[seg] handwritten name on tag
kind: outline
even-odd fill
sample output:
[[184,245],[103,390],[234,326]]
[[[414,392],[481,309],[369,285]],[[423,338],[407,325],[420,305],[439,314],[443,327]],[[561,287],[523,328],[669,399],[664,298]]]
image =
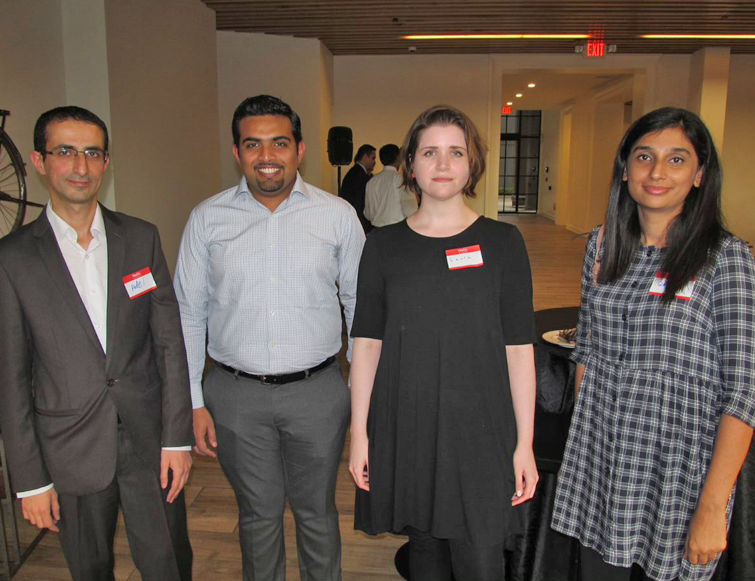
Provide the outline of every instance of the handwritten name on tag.
[[470,268],[483,266],[483,262],[480,245],[476,245],[454,249],[446,250],[446,256],[449,270],[454,270],[466,268]]
[[[662,272],[658,272],[649,291],[649,295],[662,296],[665,292],[667,281],[666,275]],[[680,290],[676,292],[675,297],[684,300],[691,300],[694,287],[696,281],[693,279],[686,284]]]
[[122,278],[126,290],[131,300],[132,300],[157,288],[157,285],[149,268],[147,267]]

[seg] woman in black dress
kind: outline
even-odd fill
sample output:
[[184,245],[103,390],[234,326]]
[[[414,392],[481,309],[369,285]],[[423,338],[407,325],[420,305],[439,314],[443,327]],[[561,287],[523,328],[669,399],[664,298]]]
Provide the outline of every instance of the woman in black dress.
[[535,398],[534,339],[531,275],[524,242],[516,227],[478,216],[465,203],[484,171],[485,147],[471,121],[458,110],[438,105],[421,114],[410,130],[402,147],[402,173],[406,187],[423,197],[419,211],[403,222],[377,230],[368,237],[360,266],[356,312],[352,333],[355,338],[352,370],[352,409],[350,470],[357,484],[356,527],[372,535],[383,532],[408,533],[410,541],[410,573],[413,581],[502,581],[505,537],[520,531],[519,505],[533,497],[538,477],[532,446]]

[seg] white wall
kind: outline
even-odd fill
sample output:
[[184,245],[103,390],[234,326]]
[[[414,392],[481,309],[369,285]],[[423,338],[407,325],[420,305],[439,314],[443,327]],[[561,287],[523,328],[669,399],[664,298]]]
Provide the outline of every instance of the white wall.
[[260,94],[269,94],[286,101],[300,117],[306,150],[300,171],[306,181],[320,187],[329,188],[331,177],[325,175],[323,164],[323,150],[326,157],[327,129],[323,124],[332,114],[332,84],[329,73],[332,57],[317,39],[303,39],[270,35],[219,31],[217,35],[219,129],[221,149],[221,172],[223,189],[237,184],[242,174],[232,154],[231,122],[235,109],[245,98]]
[[560,118],[560,111],[556,109],[542,110],[541,127],[541,137],[539,196],[538,213],[555,221],[556,216],[558,181],[559,132]]
[[333,125],[333,111],[335,103],[334,88],[334,57],[324,45],[320,44],[320,69],[319,73],[320,103],[319,147],[320,169],[319,187],[329,192],[337,193],[336,174],[329,161],[326,143],[329,130]]
[[751,244],[755,244],[755,116],[752,109],[755,102],[755,55],[732,55],[730,59],[728,97],[724,144],[721,152],[724,171],[723,206],[725,217],[731,230]]
[[[407,131],[420,113],[436,104],[447,104],[459,108],[471,118],[486,141],[491,141],[488,131],[488,97],[490,78],[488,55],[408,55],[404,56],[335,56],[335,97],[334,124],[353,128],[354,151],[362,144],[369,143],[378,148],[388,143],[402,144]],[[484,177],[477,189],[478,198],[468,203],[479,212],[483,211],[486,183]],[[492,140],[499,140],[500,128],[500,109],[498,109],[498,129]],[[497,177],[494,190],[497,197]]]
[[[216,82],[217,76],[215,14],[199,0],[164,0],[158,3],[147,0],[65,0],[25,0],[21,2],[3,2],[0,23],[0,106],[13,112],[6,127],[26,159],[32,148],[32,127],[40,114],[54,107],[71,104],[90,108],[110,126],[112,161],[99,197],[109,207],[149,220],[159,226],[168,263],[173,264],[182,230],[191,207],[220,188]],[[47,186],[28,163],[30,174],[27,179],[30,201],[47,202]],[[29,210],[27,220],[38,216],[38,210]]]
[[[49,198],[45,182],[38,177],[29,160],[29,155],[33,148],[32,136],[34,124],[40,113],[66,102],[66,91],[61,8],[59,0],[26,0],[22,2],[3,2],[0,15],[0,108],[10,110],[12,115],[6,120],[6,129],[19,149],[27,165],[27,199],[44,204]],[[35,218],[40,211],[30,207],[26,215],[27,222]]]
[[[501,79],[504,74],[526,69],[539,69],[569,73],[601,71],[611,75],[632,75],[633,82],[623,99],[634,103],[632,118],[664,105],[686,106],[688,92],[690,55],[644,55],[613,54],[599,61],[588,60],[576,55],[520,54],[500,55],[413,55],[382,56],[335,56],[335,97],[334,124],[349,126],[354,130],[354,147],[366,142],[378,147],[387,142],[400,143],[411,123],[421,111],[437,103],[447,103],[460,108],[470,116],[488,142],[490,152],[488,158],[489,169],[477,189],[480,197],[470,204],[479,212],[495,217],[497,208],[500,111],[502,96]],[[605,175],[593,175],[590,159],[594,150],[594,115],[598,105],[592,95],[587,102],[576,103],[573,109],[569,181],[570,186],[563,221],[572,229],[581,231],[592,226],[598,215],[604,212],[604,200],[599,196],[589,199],[594,187],[604,188]],[[598,138],[599,152],[614,151],[621,134],[613,131]],[[615,120],[621,116],[617,105],[609,117]],[[552,207],[553,202],[545,193],[545,207]],[[544,131],[544,143],[556,142]],[[558,171],[558,160],[550,165],[555,175]],[[609,114],[604,109],[601,118]]]
[[172,266],[176,258],[180,237],[190,211],[194,206],[220,189],[219,147],[217,111],[215,13],[197,0],[164,0],[158,3],[147,0],[124,2],[109,0],[106,5],[109,81],[113,142],[113,165],[118,210],[154,222],[160,230],[167,261]]
[[660,55],[651,70],[652,86],[646,92],[646,107],[639,113],[644,113],[667,106],[686,108],[688,97],[688,86],[690,73],[691,55]]

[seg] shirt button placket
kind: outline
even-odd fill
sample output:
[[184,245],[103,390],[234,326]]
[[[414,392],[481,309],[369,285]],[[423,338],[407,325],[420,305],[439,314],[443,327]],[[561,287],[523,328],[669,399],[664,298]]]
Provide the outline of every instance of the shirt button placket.
[[277,270],[280,266],[277,258],[279,253],[278,242],[279,222],[277,213],[272,213],[268,222],[267,253],[268,281],[267,306],[268,351],[269,354],[268,359],[271,370],[276,368],[280,364],[276,347],[279,342],[277,337],[278,331],[274,315],[278,309],[277,304],[278,297],[280,296],[280,278]]

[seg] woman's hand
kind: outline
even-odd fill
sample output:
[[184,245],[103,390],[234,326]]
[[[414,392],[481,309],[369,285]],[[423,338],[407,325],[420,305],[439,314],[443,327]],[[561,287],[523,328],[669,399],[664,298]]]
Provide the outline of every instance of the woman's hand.
[[697,508],[691,520],[686,543],[684,558],[694,565],[705,564],[714,559],[726,548],[727,529],[726,524],[726,510],[735,482],[749,450],[753,432],[752,428],[742,420],[722,413],[711,462],[700,497]]
[[352,433],[350,441],[349,470],[358,488],[369,492],[369,463],[368,454],[369,440],[366,434],[355,436]]
[[727,545],[726,513],[726,506],[716,509],[700,505],[695,512],[691,521],[685,548],[684,558],[694,565],[704,565],[718,557],[720,553],[724,551]]
[[530,500],[534,495],[539,477],[533,450],[531,446],[517,446],[513,456],[513,465],[514,469],[516,490],[512,500],[512,506],[516,506]]

